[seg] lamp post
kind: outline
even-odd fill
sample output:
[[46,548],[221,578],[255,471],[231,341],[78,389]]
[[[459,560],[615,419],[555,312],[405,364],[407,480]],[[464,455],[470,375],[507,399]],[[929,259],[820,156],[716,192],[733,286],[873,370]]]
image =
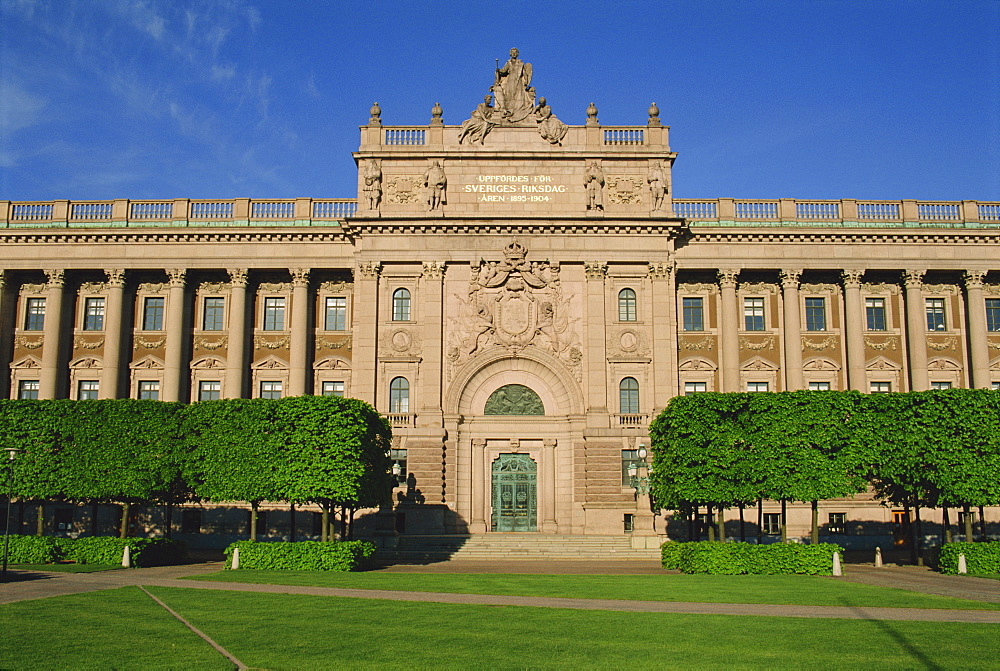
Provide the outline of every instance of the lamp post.
[[649,545],[643,537],[655,536],[654,520],[648,498],[650,494],[650,474],[651,470],[647,461],[647,451],[644,443],[639,443],[637,452],[638,460],[631,463],[628,469],[630,480],[630,486],[636,491],[636,511],[633,529],[632,545],[637,548],[654,547],[656,545]]
[[4,449],[8,452],[8,480],[7,493],[8,499],[6,509],[6,514],[2,568],[2,573],[0,573],[0,580],[6,580],[9,546],[9,533],[11,506],[13,495],[13,463],[18,453],[24,450],[14,447],[8,447]]

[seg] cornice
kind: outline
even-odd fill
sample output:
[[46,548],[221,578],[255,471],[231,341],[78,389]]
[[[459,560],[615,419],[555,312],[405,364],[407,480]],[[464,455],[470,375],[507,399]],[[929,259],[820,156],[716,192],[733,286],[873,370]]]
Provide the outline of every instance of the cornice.
[[256,242],[293,243],[297,242],[312,243],[322,242],[351,244],[355,241],[342,226],[332,229],[304,228],[275,230],[271,229],[191,229],[123,230],[119,229],[102,231],[78,231],[70,229],[10,229],[0,230],[0,244],[128,244],[161,243],[189,243],[193,244],[216,243],[252,243]]
[[753,229],[738,230],[694,228],[687,230],[689,245],[701,243],[751,243],[852,244],[867,245],[884,243],[897,244],[1000,244],[1000,231],[966,230],[939,230],[922,232],[918,230],[886,230],[877,232],[868,230],[809,230],[779,229],[775,230]]

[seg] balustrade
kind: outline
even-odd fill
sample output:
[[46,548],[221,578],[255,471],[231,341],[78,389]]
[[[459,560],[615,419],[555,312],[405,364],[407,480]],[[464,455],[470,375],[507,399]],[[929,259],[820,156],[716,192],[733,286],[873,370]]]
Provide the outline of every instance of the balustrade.
[[130,219],[135,220],[168,220],[172,218],[173,206],[172,202],[136,202],[131,204],[130,215]]
[[858,220],[895,221],[900,220],[900,203],[857,202]]
[[354,216],[357,210],[357,200],[327,200],[325,201],[314,201],[313,206],[313,217],[320,219],[339,219]]
[[807,220],[836,220],[840,219],[840,206],[838,202],[796,202],[796,218]]
[[190,219],[228,219],[232,218],[233,212],[233,203],[230,201],[195,201],[190,203]]
[[25,204],[13,204],[11,210],[10,221],[50,221],[52,217],[53,204],[23,203]]
[[251,217],[257,219],[293,219],[295,214],[295,205],[294,201],[253,201],[251,204]]
[[385,145],[426,145],[426,130],[422,129],[406,128],[387,128],[385,131]]
[[91,221],[110,220],[112,217],[113,204],[109,202],[84,202],[80,203],[72,203],[70,210],[70,220]]
[[613,146],[630,145],[640,145],[644,144],[644,131],[641,129],[604,129],[604,144]]
[[978,204],[978,213],[980,221],[1000,221],[1000,204]]
[[673,200],[673,209],[676,216],[692,219],[713,219],[718,218],[718,209],[716,201],[703,201]]
[[924,221],[961,221],[961,216],[960,205],[956,203],[918,203],[917,207],[919,220]]
[[757,219],[778,220],[778,203],[775,201],[736,201],[735,206],[737,219]]
[[385,415],[387,418],[391,426],[395,428],[411,428],[415,426],[415,414],[409,413],[390,413]]

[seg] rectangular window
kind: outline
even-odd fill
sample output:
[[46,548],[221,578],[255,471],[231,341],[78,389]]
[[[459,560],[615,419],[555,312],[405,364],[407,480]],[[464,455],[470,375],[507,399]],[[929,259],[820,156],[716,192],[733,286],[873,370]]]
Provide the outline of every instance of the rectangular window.
[[343,397],[345,390],[345,383],[342,381],[324,381],[322,384],[322,396],[332,396]]
[[202,328],[206,331],[220,331],[224,329],[225,299],[220,297],[205,297],[203,305],[203,319]]
[[90,331],[100,331],[104,329],[105,307],[105,299],[101,297],[85,298],[85,312],[83,326],[83,330]]
[[829,382],[809,382],[808,387],[810,391],[828,391],[832,388]]
[[201,532],[202,520],[202,510],[197,508],[186,508],[182,510],[181,527],[181,533],[197,534]]
[[33,331],[40,331],[44,329],[45,307],[46,298],[28,298],[26,301],[26,310],[25,315],[24,330]]
[[58,531],[73,531],[73,523],[74,511],[70,508],[59,508],[55,510],[54,519],[55,526]]
[[138,398],[142,400],[159,400],[159,393],[160,385],[159,381],[140,381],[138,384]]
[[952,383],[945,381],[943,382],[940,381],[936,382],[931,382],[931,390],[944,390],[952,388]]
[[769,391],[768,386],[768,382],[747,382],[747,392],[765,392]]
[[992,332],[996,332],[1000,331],[1000,299],[986,299],[986,308],[987,330]]
[[865,302],[867,330],[872,331],[883,331],[887,330],[886,323],[886,316],[885,299],[881,298],[866,298]]
[[198,401],[204,401],[219,400],[221,393],[221,382],[217,381],[201,381],[199,384],[199,392]]
[[18,387],[18,398],[25,400],[34,400],[39,398],[39,380],[20,380]]
[[268,297],[264,299],[264,311],[263,330],[268,331],[284,331],[286,301],[284,297]]
[[164,297],[145,297],[143,305],[143,313],[142,330],[149,331],[159,331],[163,330],[165,299]]
[[280,399],[282,396],[282,382],[278,381],[262,381],[260,384],[260,398],[265,399]]
[[392,462],[392,471],[397,483],[401,486],[405,486],[408,475],[407,464],[407,449],[398,449],[392,448],[390,451],[390,458]]
[[776,535],[780,534],[780,513],[763,513],[763,532],[768,535]]
[[805,298],[805,319],[807,331],[823,331],[827,330],[826,321],[825,298]]
[[1000,391],[1000,382],[992,382],[991,385],[991,389],[993,390]]
[[682,299],[683,331],[704,331],[704,303],[703,298],[697,297],[691,297]]
[[684,389],[685,395],[707,391],[707,382],[684,382]]
[[347,301],[345,297],[327,297],[325,303],[325,310],[324,329],[330,331],[346,331]]
[[630,469],[637,468],[640,461],[638,450],[621,450],[622,468],[622,486],[631,486],[631,476]]
[[99,381],[93,380],[83,380],[78,382],[78,389],[77,400],[95,400],[99,398]]
[[887,393],[891,392],[891,382],[870,382],[870,393]]
[[928,331],[942,331],[946,330],[945,310],[945,300],[942,298],[929,298],[925,299],[926,303],[927,327]]
[[828,526],[827,531],[831,534],[846,534],[846,513],[828,513]]
[[745,331],[765,331],[764,305],[764,298],[758,297],[749,297],[744,299]]

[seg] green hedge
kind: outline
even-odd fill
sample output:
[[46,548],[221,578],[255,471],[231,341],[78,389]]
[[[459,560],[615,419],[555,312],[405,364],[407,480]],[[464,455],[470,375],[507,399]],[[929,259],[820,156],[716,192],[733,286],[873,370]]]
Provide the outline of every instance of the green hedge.
[[724,575],[753,574],[791,574],[832,575],[833,552],[843,552],[843,548],[834,544],[805,545],[799,544],[777,544],[761,545],[733,542],[685,542],[668,541],[661,546],[661,558],[663,569],[678,569],[685,573],[700,573]]
[[941,546],[939,561],[939,569],[942,573],[954,575],[958,573],[958,558],[960,554],[965,554],[968,573],[995,574],[1000,574],[1000,542],[994,541],[992,542],[959,542],[947,543]]
[[8,539],[8,561],[12,564],[39,564],[52,563],[63,558],[64,547],[66,539],[42,536],[31,536],[11,534]]
[[226,549],[226,568],[231,568],[233,550],[239,547],[240,553],[239,569],[268,570],[304,570],[351,571],[362,567],[375,551],[375,546],[368,542],[360,541],[327,542],[313,541],[289,542],[259,542],[248,540],[231,543]]
[[9,564],[42,564],[65,560],[83,564],[98,564],[111,565],[120,564],[125,546],[129,546],[132,565],[136,567],[144,567],[179,563],[186,558],[186,549],[183,542],[162,538],[122,538],[109,536],[87,537],[77,539],[42,536],[31,536],[11,535],[9,539]]

